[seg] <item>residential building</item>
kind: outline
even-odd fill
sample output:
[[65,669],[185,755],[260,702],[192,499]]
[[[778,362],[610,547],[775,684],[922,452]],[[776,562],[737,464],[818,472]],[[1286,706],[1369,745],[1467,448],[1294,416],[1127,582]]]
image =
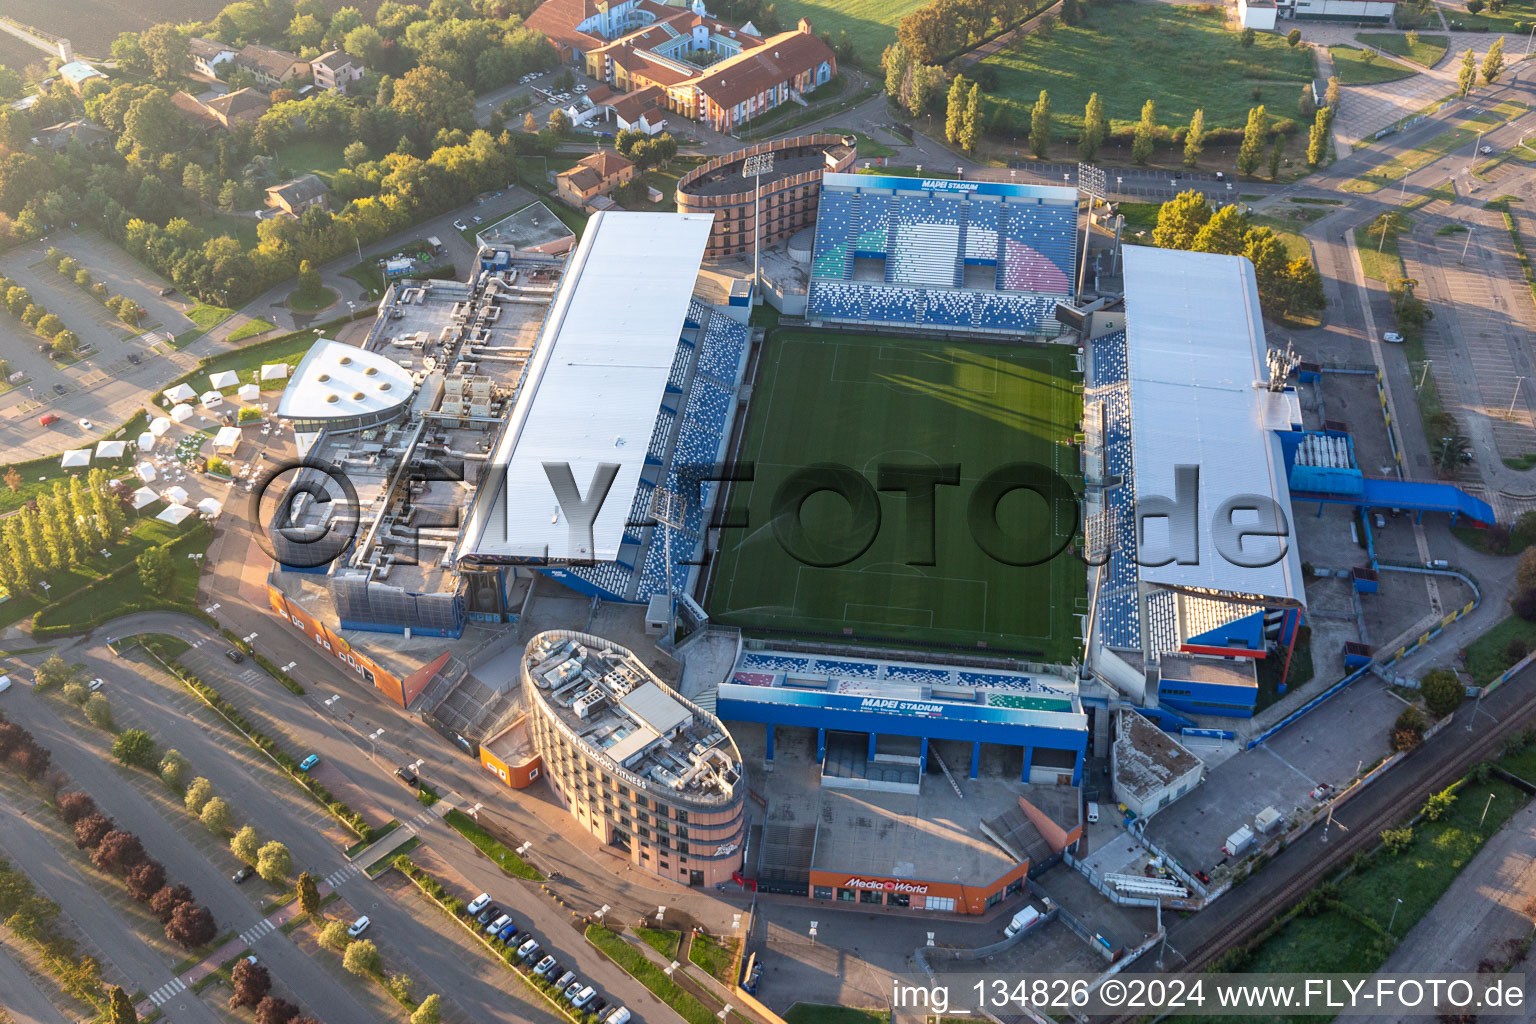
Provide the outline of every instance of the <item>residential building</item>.
[[256,44],[249,44],[234,55],[234,60],[237,67],[252,74],[263,87],[270,90],[310,75],[310,63],[291,53]]
[[90,64],[80,61],[72,61],[62,65],[59,69],[59,74],[62,80],[78,95],[82,95],[86,84],[93,79],[100,79],[105,80],[108,76]]
[[40,129],[33,139],[34,143],[56,153],[62,151],[73,141],[79,141],[87,147],[108,143],[110,136],[105,128],[89,120],[78,119],[63,122]]
[[[239,122],[255,123],[271,106],[271,102],[266,95],[256,89],[247,87],[213,98],[205,103],[183,93],[178,93],[173,99],[177,106],[189,114],[193,113],[191,106],[200,107],[203,117],[224,128],[231,128]],[[190,101],[190,105],[176,97],[184,97]]]
[[[732,26],[709,15],[702,0],[695,0],[689,8],[670,7],[651,0],[627,0],[604,6],[588,0],[547,0],[525,22],[545,34],[566,60],[582,64],[590,75],[612,86],[615,91],[637,96],[621,113],[632,128],[644,120],[645,130],[655,131],[652,112],[668,111],[728,131],[821,85],[836,75],[836,56],[811,30],[809,22],[802,18],[794,30],[762,39],[753,25]],[[626,107],[622,99],[613,103],[616,114]]]
[[1244,28],[1250,28],[1260,31],[1273,31],[1276,25],[1277,11],[1275,0],[1238,0],[1238,9],[1240,22]]
[[190,56],[193,66],[197,73],[210,77],[217,77],[219,67],[234,60],[236,55],[235,49],[221,42],[197,37],[188,39]]
[[338,49],[334,49],[322,54],[309,63],[316,87],[328,91],[347,92],[350,85],[362,79],[366,69],[361,59]]
[[618,129],[637,131],[653,136],[662,131],[667,122],[664,91],[659,86],[648,86],[610,100],[607,107],[613,112]]
[[305,210],[312,207],[326,208],[328,201],[328,188],[324,181],[314,174],[306,174],[287,182],[266,189],[266,204],[291,216],[298,216]]
[[[573,167],[556,175],[557,197],[578,208],[588,208],[598,197],[605,197],[616,186],[631,181],[636,173],[634,164],[616,151],[604,149],[583,158]],[[610,206],[611,202],[600,205]]]

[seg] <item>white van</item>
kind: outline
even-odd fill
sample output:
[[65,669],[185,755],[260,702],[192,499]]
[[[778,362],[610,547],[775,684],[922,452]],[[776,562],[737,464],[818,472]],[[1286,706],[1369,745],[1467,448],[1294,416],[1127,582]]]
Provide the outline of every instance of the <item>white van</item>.
[[1027,906],[1017,912],[1005,929],[1005,937],[1012,937],[1027,929],[1040,920],[1042,915],[1033,906]]
[[1086,805],[1086,818],[1089,823],[1097,823],[1099,820],[1099,805],[1093,801],[1089,801]]
[[620,1006],[615,1009],[603,1020],[603,1024],[628,1024],[631,1018],[631,1013],[626,1007]]
[[8,675],[0,675],[0,694],[11,688],[12,682]]

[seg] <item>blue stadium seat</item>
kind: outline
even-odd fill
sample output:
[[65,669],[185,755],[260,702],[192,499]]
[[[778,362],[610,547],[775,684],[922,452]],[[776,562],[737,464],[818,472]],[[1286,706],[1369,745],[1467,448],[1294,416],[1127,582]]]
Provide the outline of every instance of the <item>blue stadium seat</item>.
[[998,221],[1001,202],[975,199],[967,204],[964,235],[964,259],[966,263],[985,265],[996,265],[998,261],[999,247]]
[[831,189],[822,191],[817,216],[817,226],[813,260],[813,275],[825,278],[847,278],[851,270],[851,238],[860,207],[858,194]]
[[961,214],[964,207],[964,199],[952,197],[920,197],[904,196],[894,201],[891,222],[890,243],[884,276],[888,282],[954,287],[958,284],[957,272],[960,250]]
[[853,254],[885,255],[888,251],[888,241],[890,230],[893,197],[873,194],[863,194],[860,198],[860,213],[857,230],[852,239]]
[[1056,295],[1073,295],[1076,252],[1077,211],[1075,206],[1050,205],[1034,202],[1005,202],[1000,213],[1000,229],[1001,241],[997,280],[997,289]]
[[968,327],[972,325],[974,306],[977,293],[970,291],[959,291],[936,289],[927,290],[924,322],[940,325]]
[[814,281],[811,286],[808,302],[808,311],[812,318],[839,319],[864,319],[864,299],[868,286],[849,282],[825,281]]
[[873,321],[915,323],[921,322],[923,309],[923,294],[921,290],[905,286],[880,286],[868,285],[866,319]]
[[717,312],[710,317],[699,351],[698,369],[719,381],[734,386],[739,379],[741,358],[749,339],[749,332],[747,326]]

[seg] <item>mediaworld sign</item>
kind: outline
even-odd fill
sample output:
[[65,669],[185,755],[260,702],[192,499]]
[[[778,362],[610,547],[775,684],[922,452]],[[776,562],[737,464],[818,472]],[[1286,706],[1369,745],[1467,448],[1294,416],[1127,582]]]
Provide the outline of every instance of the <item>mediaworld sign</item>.
[[847,889],[879,890],[891,892],[920,895],[926,895],[929,887],[925,884],[906,882],[893,880],[867,879],[851,877],[840,886]]

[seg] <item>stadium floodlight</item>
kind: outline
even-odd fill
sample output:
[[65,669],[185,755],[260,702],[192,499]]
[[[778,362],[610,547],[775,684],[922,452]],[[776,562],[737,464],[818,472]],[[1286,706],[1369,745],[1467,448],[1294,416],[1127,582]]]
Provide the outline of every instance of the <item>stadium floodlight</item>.
[[752,304],[758,304],[761,291],[760,258],[760,248],[761,228],[760,224],[761,208],[760,204],[762,175],[772,172],[774,164],[774,154],[770,152],[748,155],[743,162],[742,177],[755,179],[754,198],[754,271]]
[[1078,189],[1089,196],[1087,216],[1084,225],[1083,246],[1077,284],[1077,294],[1080,300],[1086,273],[1092,219],[1095,202],[1106,198],[1107,186],[1106,176],[1103,169],[1095,165],[1078,163]]

